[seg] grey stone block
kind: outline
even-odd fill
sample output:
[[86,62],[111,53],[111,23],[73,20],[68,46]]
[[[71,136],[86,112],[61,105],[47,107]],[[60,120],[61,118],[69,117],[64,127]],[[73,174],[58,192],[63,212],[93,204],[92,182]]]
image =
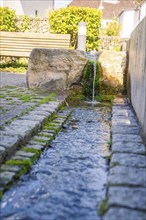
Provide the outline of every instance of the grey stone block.
[[11,125],[13,126],[13,125],[17,126],[21,126],[19,125],[29,127],[33,129],[37,129],[41,127],[40,123],[37,121],[23,120],[19,120],[21,119],[17,120],[14,121],[14,123],[13,121]]
[[142,211],[145,211],[146,209],[146,196],[143,195],[146,195],[146,188],[142,188],[120,187],[109,187],[108,194],[108,207],[115,206],[120,206],[129,208],[134,209],[138,209]]
[[26,147],[24,148],[32,148],[38,150],[43,150],[45,148],[40,144],[32,145],[28,144],[24,146]]
[[35,153],[30,152],[26,152],[21,150],[16,152],[16,156],[20,156],[24,157],[33,158],[35,155]]
[[36,121],[38,121],[40,123],[44,122],[47,118],[47,116],[41,115],[36,115],[28,114],[30,115],[25,115],[18,119],[23,120]]
[[30,140],[28,144],[31,145],[38,145],[38,144],[44,147],[46,146],[46,143],[44,142],[39,142],[35,140],[31,139],[33,140]]
[[112,120],[112,126],[138,126],[138,123],[134,120],[130,120],[130,118],[125,118],[121,119],[118,120],[116,119],[117,120]]
[[2,146],[0,146],[0,165],[2,163],[6,156],[6,149]]
[[19,126],[13,125],[8,126],[4,128],[3,133],[4,135],[15,136],[15,139],[16,137],[18,141],[24,140],[25,141],[26,141],[32,136],[33,132],[35,129],[36,128],[32,128],[25,125],[21,126],[21,123]]
[[18,155],[14,156],[10,159],[13,160],[22,160],[22,161],[26,160],[30,160],[31,161],[29,157],[19,156],[21,155]]
[[46,142],[50,141],[52,139],[49,137],[42,136],[36,135],[32,138],[35,140],[39,140],[37,141],[41,140],[43,143],[43,141]]
[[112,128],[112,132],[113,136],[115,134],[130,134],[139,135],[140,134],[140,130],[138,126],[132,126],[134,127],[130,126],[132,127],[128,126],[113,126]]
[[12,181],[16,174],[15,172],[4,171],[0,173],[0,185],[5,185]]
[[3,171],[16,172],[20,171],[22,168],[22,167],[11,165],[7,165],[5,164],[1,166],[0,170]]
[[133,167],[146,167],[146,155],[138,155],[134,154],[122,153],[116,153],[112,155],[111,161],[110,165],[113,166],[119,165]]
[[127,143],[131,143],[129,142],[134,143],[143,143],[143,141],[140,135],[132,134],[114,134],[112,137],[112,143],[120,142]]
[[38,116],[40,115],[49,117],[51,114],[47,111],[41,111],[43,110],[39,111],[35,109],[35,110],[32,111],[28,114],[31,115],[35,115],[33,116],[37,115],[35,116],[39,115]]
[[131,143],[131,142],[129,143],[117,142],[113,144],[112,147],[112,152],[113,154],[118,152],[121,153],[127,153],[142,154],[146,154],[146,149],[144,145],[145,144],[139,143]]
[[146,187],[146,168],[139,168],[131,167],[117,166],[110,169],[110,173],[108,179],[108,184],[109,186],[114,185],[121,185],[126,186],[130,185],[131,186],[135,186],[140,187],[138,186],[145,187]]
[[145,220],[146,214],[143,212],[132,209],[125,208],[119,207],[110,207],[108,211],[106,213],[103,218],[105,220]]

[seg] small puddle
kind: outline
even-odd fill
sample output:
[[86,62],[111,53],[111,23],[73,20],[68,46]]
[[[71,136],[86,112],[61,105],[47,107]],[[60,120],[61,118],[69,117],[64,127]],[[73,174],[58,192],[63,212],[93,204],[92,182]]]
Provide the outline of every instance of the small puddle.
[[111,115],[109,107],[105,106],[94,107],[80,107],[72,108],[73,111],[72,116],[63,129],[52,143],[49,148],[45,149],[38,161],[33,166],[29,174],[23,175],[19,181],[8,191],[4,195],[1,204],[1,219],[22,220],[24,219],[29,220],[100,220],[103,218],[98,215],[98,209],[100,204],[105,197],[106,189],[106,182],[108,169],[108,165],[106,157],[109,154],[108,143],[110,139],[110,123],[109,119]]

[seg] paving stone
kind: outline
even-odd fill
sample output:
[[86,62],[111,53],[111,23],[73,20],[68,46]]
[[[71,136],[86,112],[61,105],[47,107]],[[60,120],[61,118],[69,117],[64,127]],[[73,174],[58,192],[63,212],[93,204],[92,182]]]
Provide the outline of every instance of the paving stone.
[[49,117],[51,114],[47,111],[41,111],[43,110],[39,111],[35,109],[35,110],[32,111],[28,114],[33,115],[41,115]]
[[41,127],[40,123],[37,121],[23,120],[17,119],[19,120],[16,120],[10,124],[13,126],[13,125],[17,126],[20,126],[21,124],[22,127],[25,126],[35,129],[37,129]]
[[19,126],[13,125],[9,125],[11,126],[4,127],[3,132],[2,132],[4,136],[8,135],[12,137],[15,136],[15,138],[19,141],[23,139],[23,140],[27,140],[28,139],[32,136],[33,132],[36,129],[32,128],[31,128],[25,125],[26,126],[21,126],[21,123]]
[[[46,131],[43,131],[39,133],[38,136],[45,136],[46,135],[48,137],[54,137],[54,134]],[[55,133],[55,132],[54,131],[54,133]]]
[[130,126],[112,126],[112,134],[130,134],[139,135],[140,134],[140,130],[138,126],[132,126],[134,127]]
[[129,142],[131,143],[115,142],[117,143],[112,144],[112,152],[113,154],[118,152],[121,153],[127,153],[142,154],[146,154],[146,146],[145,148],[144,144],[140,143],[133,143]]
[[35,140],[40,140],[45,142],[46,140],[46,142],[51,140],[51,138],[49,137],[42,136],[36,135],[32,138]]
[[42,123],[48,118],[46,116],[42,115],[36,115],[28,114],[30,115],[25,115],[19,118],[20,120],[24,120],[37,121],[40,123]]
[[30,140],[28,144],[31,145],[38,145],[38,144],[43,146],[44,148],[46,144],[45,142],[39,142],[35,140],[31,139],[33,140]]
[[116,153],[112,155],[111,161],[110,165],[113,166],[119,165],[133,167],[146,167],[146,155],[138,155],[134,154],[122,153]]
[[39,144],[33,145],[28,144],[24,146],[26,147],[24,148],[32,148],[38,150],[43,150],[44,148],[45,147],[40,144],[39,146]]
[[140,135],[130,134],[114,134],[112,138],[112,143],[120,142],[129,143],[129,142],[134,143],[143,143],[143,141]]
[[21,150],[16,152],[16,156],[21,156],[25,157],[32,158],[35,156],[35,153],[22,151]]
[[109,187],[108,194],[108,207],[115,206],[120,206],[129,208],[134,209],[138,209],[142,211],[145,211],[146,209],[146,188],[121,187]]
[[135,116],[135,114],[129,109],[118,109],[118,112],[116,108],[116,110],[112,109],[112,112],[113,116],[125,116],[126,117],[131,116]]
[[33,104],[28,103],[30,104],[23,103],[25,104],[23,104],[19,106],[17,106],[12,109],[10,109],[12,110],[6,113],[1,116],[0,125],[1,126],[5,124],[5,123],[9,121],[13,118],[21,114],[29,107],[31,107],[35,105]]
[[127,186],[125,185],[137,186],[146,187],[146,168],[139,168],[131,167],[117,166],[110,169],[110,173],[108,179],[108,184],[109,186],[114,185],[120,185]]
[[8,165],[5,164],[1,166],[0,170],[3,171],[16,172],[20,171],[20,170],[23,168],[18,166]]
[[26,160],[30,160],[31,162],[30,157],[26,157],[18,155],[15,156],[14,156],[10,159],[13,160],[22,160],[22,161]]
[[146,214],[143,212],[132,209],[125,208],[119,207],[110,207],[108,211],[106,213],[103,218],[105,220],[145,220],[146,218]]
[[0,173],[0,185],[5,185],[12,181],[14,177],[16,174],[15,172],[4,171]]
[[47,107],[49,108],[38,106],[40,107],[35,108],[35,110],[40,112],[42,111],[45,112],[43,111],[50,113],[51,113],[55,112],[55,108]]
[[137,122],[133,120],[131,120],[128,118],[125,118],[117,120],[112,120],[112,126],[118,126],[116,125],[121,126],[138,126]]
[[1,165],[6,156],[6,149],[2,146],[0,146],[0,163]]

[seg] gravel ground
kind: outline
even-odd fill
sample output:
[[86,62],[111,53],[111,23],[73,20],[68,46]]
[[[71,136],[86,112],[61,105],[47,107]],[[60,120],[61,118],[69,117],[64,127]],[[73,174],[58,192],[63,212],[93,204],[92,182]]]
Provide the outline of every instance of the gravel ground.
[[0,87],[9,86],[19,86],[17,85],[21,86],[26,87],[26,74],[18,74],[12,73],[0,72]]

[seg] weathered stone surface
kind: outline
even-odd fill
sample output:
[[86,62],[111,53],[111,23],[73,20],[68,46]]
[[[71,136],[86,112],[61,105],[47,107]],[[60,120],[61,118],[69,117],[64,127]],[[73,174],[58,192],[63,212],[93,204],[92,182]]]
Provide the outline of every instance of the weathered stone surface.
[[83,52],[75,50],[57,49],[33,49],[33,50],[30,55],[29,63],[27,73],[27,78],[28,86],[31,87],[43,87],[47,88],[51,90],[63,90],[69,88],[73,85],[80,82],[81,76],[82,78],[82,73],[87,62],[87,59],[83,53]]
[[110,169],[110,173],[108,179],[108,184],[109,186],[114,185],[114,186],[119,185],[123,186],[127,185],[134,186],[140,187],[138,186],[145,187],[146,187],[146,168],[141,168],[129,167],[121,166],[117,166]]
[[38,144],[32,145],[29,144],[25,145],[25,148],[32,148],[38,150],[43,150],[44,148],[42,145]]
[[100,54],[99,58],[99,62],[101,63],[103,70],[103,81],[106,85],[110,85],[116,89],[114,90],[119,90],[121,91],[123,87],[123,78],[125,73],[126,63],[126,54],[127,53],[123,52],[110,51],[110,54],[109,51],[104,51],[104,52]]
[[16,174],[15,172],[4,171],[0,173],[0,181],[1,179],[0,183],[1,185],[5,185],[12,181],[14,177]]
[[132,209],[125,208],[119,207],[110,207],[108,211],[106,213],[104,217],[104,220],[145,220],[145,216],[146,214],[143,212]]
[[20,171],[22,168],[22,167],[10,165],[5,165],[5,164],[1,166],[0,170],[3,171],[16,172]]
[[40,123],[44,122],[45,121],[47,117],[43,115],[36,115],[28,114],[30,115],[25,115],[19,118],[20,120],[24,120],[37,121]]
[[33,129],[38,128],[36,129],[40,128],[41,125],[40,124],[38,121],[24,120],[23,120],[17,119],[19,120],[15,120],[15,121],[11,123],[11,126],[15,125],[13,126],[20,126],[21,124],[22,128],[24,126],[29,127]]
[[35,153],[22,151],[21,150],[16,152],[16,156],[20,156],[24,157],[33,158],[35,155]]
[[129,142],[131,143],[115,142],[117,143],[112,144],[112,152],[113,154],[118,152],[121,153],[127,153],[142,154],[146,154],[146,149],[144,145],[145,144],[139,143],[133,143]]
[[137,122],[134,120],[129,119],[131,118],[122,118],[124,119],[120,119],[112,120],[112,126],[126,126],[130,127],[134,126],[138,126]]
[[146,155],[139,155],[128,153],[116,153],[112,155],[111,162],[111,166],[122,165],[122,166],[139,167],[146,167]]
[[117,142],[121,142],[130,143],[128,142],[135,143],[143,143],[143,141],[140,135],[130,134],[114,134],[112,141],[113,143]]
[[145,211],[146,209],[146,196],[143,195],[146,195],[146,188],[142,188],[120,187],[110,187],[108,191],[109,200],[108,201],[108,207],[115,206],[120,206],[134,209],[138,209],[142,211]]
[[133,127],[135,126],[131,127],[133,126],[129,127],[131,126],[127,127],[129,126],[116,126],[118,125],[112,127],[112,133],[115,134],[134,134],[134,135],[136,134],[140,134],[140,128],[139,130],[138,126]]

